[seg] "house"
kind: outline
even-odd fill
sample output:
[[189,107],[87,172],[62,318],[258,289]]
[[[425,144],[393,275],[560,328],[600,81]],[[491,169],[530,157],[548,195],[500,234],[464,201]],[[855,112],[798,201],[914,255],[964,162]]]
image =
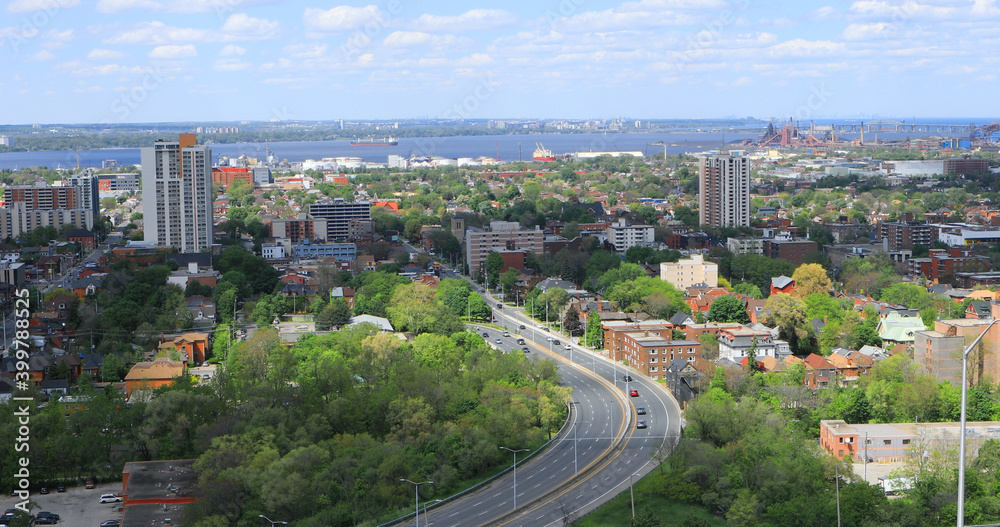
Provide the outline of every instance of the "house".
[[42,381],[39,385],[40,390],[47,395],[51,396],[54,395],[67,395],[69,388],[69,379],[47,379]]
[[778,293],[793,294],[795,287],[795,282],[792,278],[783,275],[771,279],[770,290],[770,296]]
[[965,312],[965,318],[971,319],[992,320],[992,311],[990,302],[986,301],[974,301],[970,303]]
[[697,358],[693,362],[677,356],[665,369],[663,377],[666,381],[667,387],[682,409],[686,407],[686,403],[698,395],[706,384],[710,377],[703,372],[709,367],[705,359]]
[[68,241],[72,243],[74,242],[79,243],[82,248],[90,250],[93,250],[96,245],[94,234],[85,229],[80,228],[71,230],[67,237]]
[[171,360],[167,358],[159,358],[151,362],[140,362],[134,365],[125,377],[126,389],[126,398],[130,397],[134,390],[150,390],[165,386],[172,385],[176,379],[184,374],[185,366],[183,362]]
[[185,299],[185,307],[192,315],[196,324],[203,322],[207,323],[209,326],[214,325],[217,312],[216,305],[211,298],[200,295],[193,295]]
[[104,279],[107,275],[102,273],[95,273],[75,280],[70,283],[70,287],[79,299],[84,299],[89,295],[93,295],[101,289]]
[[168,347],[177,351],[182,357],[186,357],[195,364],[199,364],[205,361],[206,355],[209,349],[209,335],[205,333],[190,332],[174,338],[161,337],[160,349]]
[[356,295],[356,291],[354,288],[346,287],[333,287],[330,292],[330,299],[331,301],[336,298],[343,298],[347,303],[349,307],[353,310],[354,306],[354,300]]
[[719,343],[719,359],[729,359],[738,363],[742,358],[747,357],[752,348],[755,357],[766,356],[772,356],[777,357],[777,348],[770,332],[740,326],[736,328],[728,328],[720,330],[717,336]]
[[920,316],[906,316],[894,311],[888,311],[886,315],[882,318],[877,327],[877,331],[885,347],[891,347],[898,344],[902,344],[906,346],[912,345],[914,341],[914,333],[926,329],[924,322]]
[[814,353],[811,353],[802,360],[805,365],[805,383],[811,389],[824,388],[836,381],[836,375],[837,369],[830,361]]

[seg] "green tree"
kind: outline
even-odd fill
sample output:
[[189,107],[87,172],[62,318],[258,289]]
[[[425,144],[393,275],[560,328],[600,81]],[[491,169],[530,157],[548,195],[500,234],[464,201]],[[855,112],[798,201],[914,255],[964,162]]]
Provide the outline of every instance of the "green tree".
[[334,298],[329,304],[325,306],[316,318],[316,329],[319,331],[327,331],[334,328],[339,328],[345,325],[351,317],[351,310],[347,302],[344,298]]
[[601,320],[600,313],[596,311],[591,311],[588,316],[586,331],[586,344],[592,348],[597,349],[602,349],[604,346],[604,335]]
[[746,282],[739,282],[732,287],[732,292],[738,294],[742,294],[754,299],[762,299],[764,296],[759,287],[754,284]]
[[707,314],[707,318],[711,321],[718,322],[736,322],[742,324],[750,324],[750,318],[745,305],[743,301],[736,297],[726,295],[717,297],[712,303]]
[[480,295],[474,291],[470,291],[468,294],[469,309],[473,320],[487,320],[491,318],[492,314],[492,309]]
[[116,354],[110,354],[105,356],[99,370],[100,377],[103,382],[117,382],[123,379],[127,371],[127,367],[122,357]]
[[492,250],[487,257],[484,264],[487,282],[490,287],[494,288],[499,285],[500,270],[503,265],[503,258],[501,254]]

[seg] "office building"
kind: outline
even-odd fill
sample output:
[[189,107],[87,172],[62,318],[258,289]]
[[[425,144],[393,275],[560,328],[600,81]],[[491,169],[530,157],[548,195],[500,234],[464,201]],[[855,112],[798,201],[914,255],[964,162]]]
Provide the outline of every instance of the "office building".
[[351,220],[371,221],[371,205],[370,201],[348,202],[339,197],[333,200],[321,202],[310,205],[309,214],[312,218],[326,220],[327,228],[326,240],[331,241],[341,241],[352,240]]
[[263,185],[273,183],[273,178],[271,170],[269,167],[252,167],[253,183],[257,185]]
[[212,205],[214,194],[212,189],[211,150],[209,146],[198,145],[194,134],[181,134],[178,141],[155,141],[154,146],[141,148],[144,233],[145,241],[161,246],[175,247],[182,253],[198,252],[209,249],[213,243],[214,222]]
[[614,245],[616,252],[623,253],[633,246],[641,245],[645,245],[653,243],[655,238],[654,227],[650,225],[630,225],[623,219],[618,219],[616,222],[607,227],[606,234],[608,241]]
[[748,157],[725,154],[702,156],[699,160],[699,180],[700,184],[699,205],[699,223],[716,227],[729,226],[734,227],[750,225],[750,161]]
[[473,276],[480,272],[484,263],[490,252],[498,252],[522,250],[529,251],[537,255],[544,254],[544,232],[537,226],[531,230],[521,228],[518,222],[491,221],[489,229],[485,230],[467,228],[466,233],[466,261],[469,267],[469,272]]
[[704,261],[704,256],[700,254],[693,254],[687,259],[683,259],[676,262],[660,262],[660,276],[661,280],[668,282],[676,288],[682,291],[697,285],[703,285],[714,288],[718,286],[718,264]]

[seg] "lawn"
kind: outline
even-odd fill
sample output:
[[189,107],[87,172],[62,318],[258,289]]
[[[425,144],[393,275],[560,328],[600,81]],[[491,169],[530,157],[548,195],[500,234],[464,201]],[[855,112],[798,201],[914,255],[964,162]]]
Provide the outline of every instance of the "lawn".
[[[635,505],[637,514],[647,507],[661,520],[663,527],[669,527],[680,526],[689,515],[693,515],[697,518],[708,521],[708,525],[712,527],[726,527],[725,521],[712,515],[702,506],[667,500],[653,489],[651,483],[651,477],[647,477],[640,481],[636,481],[634,488],[635,494]],[[609,502],[572,524],[577,527],[602,527],[610,525],[628,525],[628,521],[632,516],[630,495],[627,489]]]

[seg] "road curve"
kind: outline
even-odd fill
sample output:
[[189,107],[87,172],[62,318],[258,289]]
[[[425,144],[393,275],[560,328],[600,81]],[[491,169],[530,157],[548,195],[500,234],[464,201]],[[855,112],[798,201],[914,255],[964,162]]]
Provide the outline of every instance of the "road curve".
[[[564,525],[584,515],[629,488],[629,484],[652,470],[659,461],[653,457],[671,447],[680,433],[681,420],[679,406],[662,386],[587,349],[567,342],[565,337],[539,328],[518,308],[506,307],[494,310],[498,324],[509,331],[510,337],[503,337],[501,331],[482,326],[476,331],[492,345],[505,350],[522,350],[516,338],[524,338],[531,356],[544,356],[556,360],[565,385],[574,387],[569,420],[550,447],[522,464],[523,454],[518,454],[516,510],[514,506],[514,474],[510,471],[474,492],[420,512],[420,526],[517,526],[534,527]],[[636,421],[643,419],[648,428],[636,429]],[[637,389],[638,396],[628,397],[629,389]],[[638,407],[645,408],[645,415],[635,415]],[[494,307],[497,299],[484,295]],[[412,517],[402,525],[415,525]],[[524,445],[504,445],[517,450]],[[549,337],[560,340],[557,346]],[[633,382],[624,382],[627,374]]]

